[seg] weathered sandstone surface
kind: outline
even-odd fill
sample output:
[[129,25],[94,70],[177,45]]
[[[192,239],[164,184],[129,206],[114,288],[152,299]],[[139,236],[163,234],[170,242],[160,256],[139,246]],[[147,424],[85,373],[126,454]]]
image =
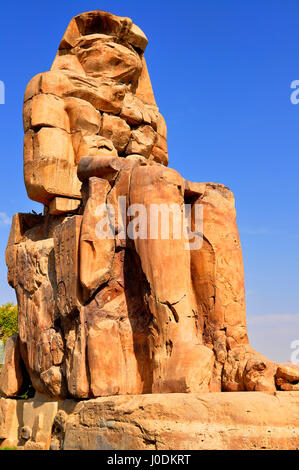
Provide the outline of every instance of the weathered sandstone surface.
[[275,392],[275,396],[259,392],[235,393],[171,394],[159,394],[106,397],[76,402],[72,400],[58,401],[45,401],[44,397],[38,396],[33,400],[23,401],[0,399],[0,445],[16,445],[23,449],[82,450],[205,450],[237,450],[280,449],[299,450],[299,392]]
[[[43,215],[18,213],[13,218],[6,254],[9,284],[16,290],[19,313],[19,334],[7,342],[0,383],[2,422],[3,431],[1,439],[16,442],[16,427],[22,429],[19,445],[31,448],[126,448],[298,448],[298,397],[290,394],[299,390],[299,369],[273,363],[250,347],[247,334],[243,263],[233,193],[223,184],[190,182],[168,166],[167,127],[155,100],[144,55],[148,38],[130,19],[99,11],[80,14],[72,19],[63,37],[51,70],[37,75],[28,83],[24,98],[24,179],[29,198],[44,205]],[[165,218],[155,225],[151,211],[170,210],[179,208],[168,222],[168,235],[164,236],[162,228]],[[8,400],[21,394],[30,379],[37,394],[35,401],[19,402]],[[176,220],[189,222],[187,235],[182,225],[177,231]],[[100,214],[103,207],[107,208],[103,224]],[[198,228],[198,214],[202,214],[203,225]],[[37,415],[34,409],[40,399],[42,404]],[[216,392],[249,392],[248,394]]]

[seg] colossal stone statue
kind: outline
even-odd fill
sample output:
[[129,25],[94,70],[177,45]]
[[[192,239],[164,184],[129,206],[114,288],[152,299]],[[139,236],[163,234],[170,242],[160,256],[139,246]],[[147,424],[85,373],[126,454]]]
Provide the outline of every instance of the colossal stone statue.
[[[81,14],[72,19],[63,37],[51,70],[33,77],[26,89],[24,103],[24,174],[28,197],[44,205],[44,215],[18,214],[14,216],[6,254],[9,284],[16,290],[19,310],[19,336],[9,339],[0,384],[2,396],[13,397],[20,393],[28,374],[36,391],[53,398],[87,398],[121,394],[218,391],[272,391],[281,386],[291,387],[292,379],[280,370],[280,382],[275,383],[277,366],[249,347],[246,326],[243,264],[234,205],[234,197],[228,188],[219,184],[189,182],[168,166],[166,124],[156,104],[144,56],[147,40],[143,32],[129,19],[98,11]],[[176,237],[174,222],[170,224],[169,237],[149,237],[150,219],[145,236],[122,236],[133,220],[132,207],[150,213],[153,207],[168,208],[174,204],[182,216],[184,205],[191,208],[191,233],[196,234],[195,217],[197,205],[203,208],[203,231],[200,247],[186,250],[186,236]],[[112,208],[116,219],[113,237],[101,237],[98,232],[99,210],[104,204]],[[124,201],[124,212],[119,205],[119,200]]]

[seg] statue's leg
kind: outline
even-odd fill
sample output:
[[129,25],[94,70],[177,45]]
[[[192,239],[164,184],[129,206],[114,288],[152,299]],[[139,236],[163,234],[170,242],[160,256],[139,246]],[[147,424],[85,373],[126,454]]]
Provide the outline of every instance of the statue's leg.
[[[192,264],[192,279],[197,300],[202,326],[204,344],[213,349],[215,354],[215,364],[212,382],[210,389],[215,392],[223,389],[231,391],[240,390],[275,390],[274,376],[275,368],[271,362],[255,351],[249,346],[246,321],[244,270],[243,265],[242,252],[236,220],[234,197],[230,190],[223,185],[207,183],[202,194],[193,204],[203,204],[203,245],[200,250],[191,252]],[[256,377],[253,382],[252,376]]]
[[151,347],[153,358],[153,392],[193,392],[207,390],[214,361],[214,356],[211,350],[202,345],[202,339],[196,324],[198,316],[197,307],[192,285],[190,265],[190,252],[186,247],[186,241],[182,235],[179,239],[174,238],[174,229],[170,222],[169,238],[163,240],[160,232],[157,239],[152,238],[153,219],[150,215],[153,204],[170,208],[172,204],[176,204],[182,211],[184,200],[184,180],[177,172],[159,165],[141,166],[133,170],[130,191],[130,204],[142,204],[147,213],[148,220],[146,237],[134,239],[136,252],[139,256],[144,278],[144,298],[152,317],[152,324]]
[[203,205],[203,244],[201,250],[191,251],[192,263],[192,277],[197,299],[201,313],[204,318],[204,334],[207,343],[213,344],[213,333],[217,330],[227,330],[228,342],[244,343],[248,342],[246,327],[245,292],[244,275],[242,253],[237,226],[233,195],[229,189],[221,185],[211,184],[206,184],[204,194],[194,203]]
[[86,333],[87,360],[90,379],[90,388],[93,396],[103,396],[108,395],[150,393],[152,384],[151,371],[148,349],[148,316],[143,301],[139,286],[139,266],[135,262],[135,253],[128,250],[124,239],[113,238],[99,238],[101,228],[100,223],[102,219],[98,209],[105,203],[109,204],[113,210],[117,222],[118,218],[117,207],[118,197],[127,195],[129,190],[130,170],[122,171],[112,189],[105,179],[94,177],[90,178],[87,186],[88,196],[85,206],[80,237],[80,278],[83,288],[84,304],[82,311]]

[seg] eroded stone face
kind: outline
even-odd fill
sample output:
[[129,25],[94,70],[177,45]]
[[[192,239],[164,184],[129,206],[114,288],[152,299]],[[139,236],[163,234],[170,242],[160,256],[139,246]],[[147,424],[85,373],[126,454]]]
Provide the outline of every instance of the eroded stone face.
[[90,76],[104,80],[109,80],[121,82],[134,85],[137,81],[141,73],[142,67],[141,59],[138,54],[133,48],[118,44],[112,41],[110,36],[91,35],[82,38],[76,47],[75,52],[86,74]]
[[[147,40],[141,30],[128,19],[97,11],[79,15],[72,20],[63,38],[51,70],[34,77],[26,87],[24,102],[24,174],[28,197],[45,205],[44,215],[15,214],[6,253],[9,283],[16,290],[19,310],[19,337],[8,342],[6,359],[0,382],[0,392],[6,396],[18,396],[23,380],[21,369],[25,366],[35,389],[50,398],[87,398],[113,395],[184,392],[235,391],[252,391],[297,390],[299,382],[298,374],[278,367],[249,347],[246,324],[243,263],[233,196],[230,190],[221,184],[188,182],[174,170],[168,168],[166,124],[156,105],[144,57]],[[178,205],[180,214],[187,203],[191,208],[191,226],[195,225],[196,206],[202,206],[204,219],[202,245],[192,250],[186,250],[183,239],[175,237],[173,224],[168,238],[122,238],[121,233],[130,226],[133,216],[126,211],[136,204],[150,211],[152,204],[165,206]],[[104,239],[97,237],[98,207],[107,203],[113,208],[116,220],[114,238]],[[125,200],[125,217],[118,206],[119,197]]]

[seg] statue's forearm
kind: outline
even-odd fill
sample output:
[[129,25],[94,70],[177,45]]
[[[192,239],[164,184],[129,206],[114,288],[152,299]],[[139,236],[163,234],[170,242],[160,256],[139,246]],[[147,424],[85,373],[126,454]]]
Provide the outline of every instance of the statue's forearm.
[[79,163],[77,172],[79,180],[83,182],[94,176],[109,180],[114,179],[117,173],[121,170],[123,166],[122,161],[119,157],[103,156],[86,156],[82,157]]

